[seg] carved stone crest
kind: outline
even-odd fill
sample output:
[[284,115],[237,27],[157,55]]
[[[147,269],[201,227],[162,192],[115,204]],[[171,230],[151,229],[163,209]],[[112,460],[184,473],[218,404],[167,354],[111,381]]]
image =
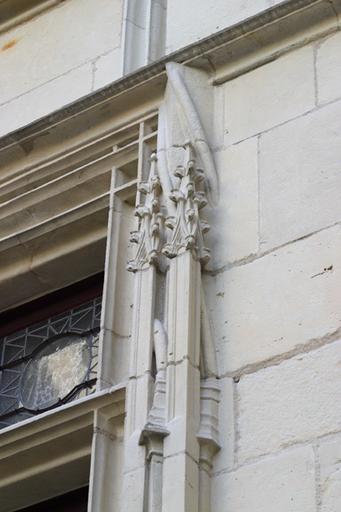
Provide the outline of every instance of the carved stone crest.
[[199,189],[205,178],[203,171],[197,167],[193,145],[189,142],[183,146],[185,153],[183,165],[179,165],[174,172],[175,177],[179,180],[178,188],[172,191],[170,198],[176,205],[176,217],[167,217],[166,226],[172,230],[172,235],[170,240],[163,249],[163,252],[167,257],[172,258],[184,251],[190,250],[194,258],[204,264],[208,263],[210,256],[210,250],[204,246],[203,235],[209,230],[209,226],[205,221],[200,218],[200,210],[206,206],[207,202],[204,191]]
[[137,251],[135,259],[129,261],[127,265],[127,270],[134,272],[142,269],[151,264],[157,264],[161,249],[163,225],[164,225],[164,217],[160,207],[161,183],[157,171],[157,158],[155,152],[151,157],[151,166],[148,182],[143,182],[138,185],[138,191],[145,196],[144,203],[136,206],[135,214],[139,220],[139,230],[131,232],[131,242],[137,243]]

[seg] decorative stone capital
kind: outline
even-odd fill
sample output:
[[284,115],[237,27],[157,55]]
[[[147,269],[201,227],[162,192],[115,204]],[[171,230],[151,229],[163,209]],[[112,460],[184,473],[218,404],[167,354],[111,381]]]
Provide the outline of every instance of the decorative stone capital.
[[200,210],[206,206],[207,202],[204,191],[200,189],[205,179],[203,171],[197,167],[196,162],[194,149],[191,143],[187,142],[183,147],[185,151],[184,164],[177,167],[173,174],[179,181],[178,187],[171,192],[170,198],[176,205],[176,217],[167,217],[166,226],[172,230],[172,235],[170,240],[163,249],[163,253],[169,258],[173,258],[189,249],[192,253],[194,259],[199,260],[203,265],[207,263],[210,257],[210,251],[205,247],[203,237],[205,233],[209,230],[209,225],[200,218]]
[[151,166],[148,182],[141,182],[138,186],[138,190],[145,198],[144,202],[137,205],[135,210],[135,214],[139,220],[139,226],[138,231],[132,231],[130,241],[137,244],[137,251],[135,259],[128,261],[127,270],[134,272],[141,270],[153,264],[158,264],[161,251],[162,236],[164,223],[164,216],[161,211],[160,198],[162,191],[160,180],[157,171],[157,158],[155,152],[151,157]]
[[151,460],[153,456],[158,458],[162,463],[163,457],[163,439],[169,435],[169,431],[165,428],[157,425],[152,425],[148,423],[141,432],[139,440],[139,444],[146,447],[146,456],[147,460]]

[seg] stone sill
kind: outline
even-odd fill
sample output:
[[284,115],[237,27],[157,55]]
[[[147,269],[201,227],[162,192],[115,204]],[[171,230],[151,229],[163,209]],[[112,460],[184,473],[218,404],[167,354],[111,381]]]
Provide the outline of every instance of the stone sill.
[[96,413],[106,420],[107,425],[116,420],[123,426],[125,403],[125,385],[121,384],[62,406],[4,429],[0,433],[0,480],[1,512],[11,512],[47,499],[52,495],[58,495],[86,485],[89,481],[89,471],[91,462],[93,433],[96,429]]
[[[112,408],[110,413],[114,416],[119,415],[124,413],[124,398],[126,385],[123,383],[95,393],[60,406],[56,408],[27,419],[5,428],[0,431],[0,455],[4,449],[12,444],[17,445],[20,439],[29,438],[35,434],[41,433],[56,425],[65,425],[73,420],[80,420],[83,416],[93,412],[106,406],[115,403],[119,408]],[[17,449],[14,445],[12,449]]]

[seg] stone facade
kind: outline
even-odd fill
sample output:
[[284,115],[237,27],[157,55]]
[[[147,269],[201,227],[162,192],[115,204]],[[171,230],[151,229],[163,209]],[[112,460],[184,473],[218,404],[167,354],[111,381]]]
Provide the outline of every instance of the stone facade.
[[0,47],[3,77],[0,83],[0,305],[3,312],[104,270],[104,281],[100,341],[100,365],[96,393],[0,431],[0,510],[11,512],[89,483],[89,512],[139,511],[158,512],[265,512],[339,512],[341,505],[340,450],[341,436],[341,329],[339,281],[341,154],[341,3],[337,0],[240,1],[80,0],[29,2],[24,9],[20,1],[4,0]]

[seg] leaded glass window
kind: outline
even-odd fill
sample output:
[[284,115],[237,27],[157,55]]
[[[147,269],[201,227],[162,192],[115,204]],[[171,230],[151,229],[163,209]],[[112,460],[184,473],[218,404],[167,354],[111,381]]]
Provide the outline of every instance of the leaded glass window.
[[98,358],[98,344],[101,308],[101,297],[97,297],[81,305],[9,335],[0,338],[0,428],[7,426],[82,396],[86,396],[94,391],[96,381]]

